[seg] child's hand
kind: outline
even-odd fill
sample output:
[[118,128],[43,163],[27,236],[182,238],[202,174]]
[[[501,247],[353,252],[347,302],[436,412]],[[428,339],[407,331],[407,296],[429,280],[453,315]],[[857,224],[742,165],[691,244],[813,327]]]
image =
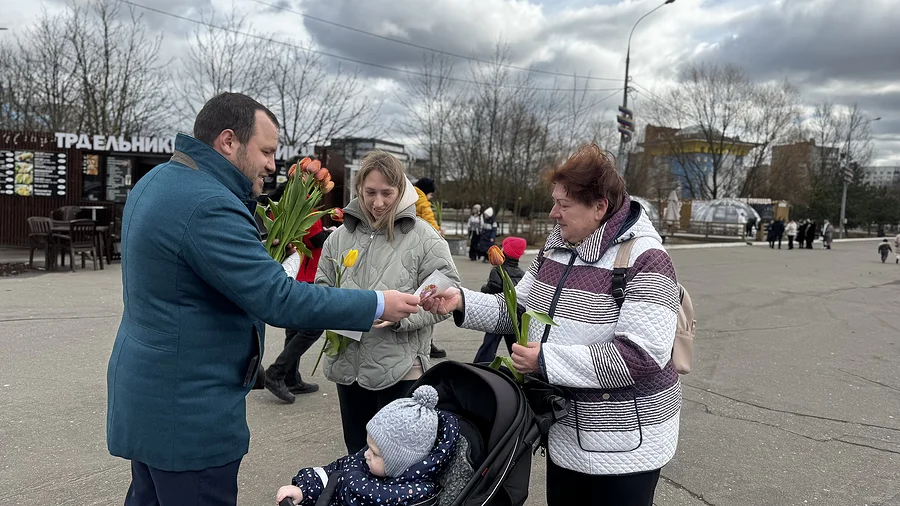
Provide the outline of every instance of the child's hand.
[[302,491],[299,487],[293,486],[282,486],[278,491],[276,495],[276,504],[280,504],[282,500],[288,497],[292,499],[294,505],[299,505],[303,499],[303,495]]

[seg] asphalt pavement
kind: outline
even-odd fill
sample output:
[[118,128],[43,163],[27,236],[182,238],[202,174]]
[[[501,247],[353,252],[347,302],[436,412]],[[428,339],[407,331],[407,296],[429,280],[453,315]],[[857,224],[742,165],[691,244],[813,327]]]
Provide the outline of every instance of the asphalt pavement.
[[[900,265],[879,263],[875,242],[836,243],[834,250],[774,250],[759,246],[672,250],[679,279],[691,292],[697,314],[696,371],[682,378],[685,398],[677,456],[663,471],[655,504],[677,506],[728,505],[900,505]],[[117,263],[105,270],[25,274],[0,280],[0,505],[121,505],[130,479],[129,463],[108,455],[105,441],[106,367],[122,308],[120,270]],[[299,397],[294,405],[283,404],[265,390],[248,395],[248,416],[252,434],[250,453],[244,458],[240,474],[240,505],[274,504],[274,493],[302,466],[326,464],[343,453],[336,389],[317,373],[320,392]],[[481,341],[481,333],[457,329],[448,321],[436,327],[436,341],[455,360],[470,360]],[[456,258],[465,285],[476,289],[487,279],[489,265]],[[544,504],[544,461],[538,455],[533,466],[530,505]],[[283,331],[269,328],[265,364],[274,360],[283,342]],[[311,372],[318,347],[314,347],[301,362],[302,373]]]

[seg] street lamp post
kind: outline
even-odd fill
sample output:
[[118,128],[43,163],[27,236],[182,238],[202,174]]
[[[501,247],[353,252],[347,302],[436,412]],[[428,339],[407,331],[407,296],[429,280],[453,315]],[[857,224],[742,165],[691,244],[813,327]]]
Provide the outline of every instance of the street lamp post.
[[[844,177],[842,195],[840,215],[840,237],[841,239],[845,238],[846,232],[846,204],[849,180],[852,175],[848,172],[852,169],[850,152],[850,148],[852,129],[852,124],[848,129],[845,153],[843,160]],[[862,125],[867,125],[873,122],[881,120],[881,117],[877,117],[866,121]]]
[[[659,9],[669,4],[674,3],[675,0],[666,0],[666,1],[650,11],[637,20],[632,29],[629,36],[626,55],[626,64],[622,107],[627,109],[628,101],[628,96],[630,61],[630,47],[633,34],[636,28],[641,21]],[[625,169],[625,148],[630,136],[624,132],[620,132],[620,144],[618,149],[617,162],[617,167],[620,175],[624,175]]]

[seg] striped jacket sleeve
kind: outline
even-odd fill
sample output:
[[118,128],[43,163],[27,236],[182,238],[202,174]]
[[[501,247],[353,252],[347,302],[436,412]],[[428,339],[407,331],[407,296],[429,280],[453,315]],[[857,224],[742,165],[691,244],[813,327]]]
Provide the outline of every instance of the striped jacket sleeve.
[[674,268],[668,254],[663,249],[651,248],[640,254],[629,268],[625,299],[618,316],[614,337],[611,341],[589,345],[563,345],[550,342],[542,346],[541,357],[542,371],[551,384],[575,388],[596,388],[603,389],[629,387],[641,378],[659,373],[670,361],[680,301]]
[[[503,293],[497,294],[487,294],[462,288],[462,294],[464,301],[464,310],[454,314],[454,320],[457,326],[472,330],[500,334],[514,334],[513,326],[507,310]],[[532,267],[516,285],[518,311],[521,315],[535,279],[536,266],[538,259]]]

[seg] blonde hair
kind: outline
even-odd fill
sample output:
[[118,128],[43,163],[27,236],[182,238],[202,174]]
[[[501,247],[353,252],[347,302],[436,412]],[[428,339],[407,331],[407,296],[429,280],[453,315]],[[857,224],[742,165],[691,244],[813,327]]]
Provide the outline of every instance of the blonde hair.
[[[374,230],[385,229],[389,242],[394,239],[394,222],[396,218],[397,208],[404,195],[407,185],[407,180],[403,166],[395,157],[386,151],[378,150],[372,150],[363,159],[355,180],[355,191],[362,204],[363,211]],[[379,220],[374,217],[366,204],[363,190],[365,179],[374,171],[380,172],[391,186],[398,190],[397,198],[391,207]]]

